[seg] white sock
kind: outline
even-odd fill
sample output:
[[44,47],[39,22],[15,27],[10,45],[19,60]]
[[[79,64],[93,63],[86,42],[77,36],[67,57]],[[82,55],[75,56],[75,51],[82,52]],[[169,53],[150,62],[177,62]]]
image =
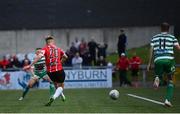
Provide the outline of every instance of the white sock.
[[61,96],[64,98],[65,97],[62,91]]
[[62,87],[58,87],[56,90],[54,96],[53,94],[53,99],[57,99],[55,98],[59,97],[59,94],[60,96],[63,90],[63,88]]

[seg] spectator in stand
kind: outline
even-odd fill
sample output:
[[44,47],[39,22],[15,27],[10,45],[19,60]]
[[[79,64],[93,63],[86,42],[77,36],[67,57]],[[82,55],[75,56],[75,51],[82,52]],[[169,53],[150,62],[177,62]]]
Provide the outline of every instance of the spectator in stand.
[[107,62],[107,68],[111,69],[112,71],[112,78],[115,79],[116,77],[116,68],[113,67],[113,62],[112,64],[109,60],[109,62]]
[[108,45],[104,43],[100,43],[102,44],[98,44],[97,48],[98,50],[98,58],[100,58],[100,56],[103,56],[103,58],[106,58],[106,52]]
[[110,62],[107,62],[107,66],[110,68],[113,68],[113,66],[112,62],[108,61]]
[[30,59],[29,59],[27,54],[26,53],[22,62],[22,67],[23,67],[28,64],[28,66],[31,62]]
[[87,48],[82,56],[83,60],[83,61],[82,65],[85,66],[91,66],[91,56],[88,49]]
[[117,43],[119,58],[121,55],[121,53],[125,53],[126,49],[127,38],[124,32],[124,30],[120,30],[121,33],[120,34],[118,40],[118,45]]
[[75,39],[75,46],[78,51],[79,51],[79,46],[81,42],[79,41],[77,37]]
[[72,41],[70,49],[70,52],[74,57],[75,55],[78,51],[75,46],[75,43],[73,42]]
[[94,40],[93,37],[90,42],[88,44],[89,50],[91,57],[91,64],[92,62],[95,66],[96,62],[96,54],[97,44]]
[[16,55],[11,55],[10,60],[9,58],[10,63],[10,67],[13,68],[20,68],[21,66],[21,64],[18,59]]
[[134,52],[133,56],[130,60],[130,67],[132,79],[132,86],[137,87],[139,86],[138,81],[139,67],[140,64],[142,63],[141,58],[136,55],[136,52]]
[[98,60],[97,61],[97,66],[107,66],[107,63],[103,56],[100,56]]
[[3,70],[7,69],[9,67],[10,63],[8,59],[7,60],[6,56],[3,56],[3,60],[1,62],[0,60],[0,65]]
[[27,59],[23,61],[25,62],[22,64],[22,68],[23,67],[30,65],[28,60]]
[[120,85],[121,87],[124,83],[126,85],[127,84],[131,86],[131,84],[129,80],[127,78],[127,73],[129,65],[129,61],[127,57],[126,58],[125,53],[122,53],[118,60],[117,65],[116,63],[116,68],[119,72]]
[[74,56],[72,52],[68,49],[65,53],[68,57],[66,60],[63,65],[66,66],[72,66],[72,59]]
[[13,64],[12,63],[14,59],[13,60],[13,56],[12,54],[9,58],[9,63],[10,61],[9,67],[12,68],[13,68]]
[[84,39],[83,37],[79,46],[79,50],[80,56],[84,55],[85,52],[87,48],[87,44]]
[[75,56],[74,56],[72,60],[72,64],[73,68],[78,69],[82,68],[82,63],[83,61],[82,56],[81,58],[78,52],[77,52]]

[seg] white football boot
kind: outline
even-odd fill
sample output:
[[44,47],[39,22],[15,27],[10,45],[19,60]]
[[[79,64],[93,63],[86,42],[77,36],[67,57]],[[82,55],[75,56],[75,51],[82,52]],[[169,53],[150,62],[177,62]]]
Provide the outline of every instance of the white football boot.
[[165,106],[169,107],[173,107],[173,106],[169,100],[168,102],[167,98],[164,103]]
[[23,97],[21,97],[17,100],[22,101],[23,99]]

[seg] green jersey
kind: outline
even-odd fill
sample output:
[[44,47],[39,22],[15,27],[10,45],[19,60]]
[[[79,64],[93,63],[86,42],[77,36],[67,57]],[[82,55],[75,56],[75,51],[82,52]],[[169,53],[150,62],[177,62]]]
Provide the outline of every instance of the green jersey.
[[160,33],[162,34],[158,34],[154,36],[153,37],[151,41],[151,46],[153,47],[154,57],[155,58],[154,61],[156,62],[158,60],[164,59],[173,60],[174,58],[174,50],[173,50],[175,45],[178,45],[178,42],[176,38],[174,38],[176,37],[165,32]]
[[45,61],[45,57],[43,56],[38,62],[34,64],[34,70],[35,74],[43,73],[43,75],[45,71],[46,73]]

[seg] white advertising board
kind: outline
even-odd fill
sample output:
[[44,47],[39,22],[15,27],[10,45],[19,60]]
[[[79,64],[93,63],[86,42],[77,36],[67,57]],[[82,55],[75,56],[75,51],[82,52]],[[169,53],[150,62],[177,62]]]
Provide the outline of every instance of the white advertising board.
[[[104,68],[105,69],[77,69],[65,70],[66,75],[65,84],[65,88],[108,88],[112,87],[112,70],[107,68],[108,69]],[[27,73],[23,71],[16,71],[14,72],[0,72],[0,89],[22,89],[27,83],[30,78],[30,74]],[[38,86],[38,88],[43,89],[47,89],[49,88],[49,84],[47,81],[41,80],[40,79]]]

